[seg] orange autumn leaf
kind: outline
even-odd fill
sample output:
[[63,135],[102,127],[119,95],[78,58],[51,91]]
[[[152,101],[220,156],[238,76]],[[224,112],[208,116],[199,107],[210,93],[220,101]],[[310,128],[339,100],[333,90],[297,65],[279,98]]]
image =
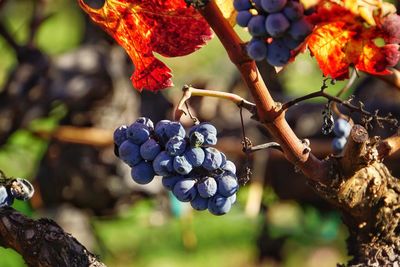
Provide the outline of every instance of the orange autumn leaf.
[[309,37],[307,41],[308,48],[316,59],[324,75],[336,79],[344,79],[349,77],[349,67],[354,67],[358,70],[372,74],[381,75],[390,74],[388,67],[392,67],[399,61],[400,55],[398,49],[398,44],[386,43],[380,46],[376,44],[376,39],[393,40],[393,32],[389,34],[383,25],[386,24],[378,21],[377,25],[365,25],[365,21],[344,7],[333,3],[318,8],[316,13],[309,17],[310,22],[314,23],[316,26],[313,32]]
[[171,78],[172,77],[170,69],[153,55],[156,53],[168,57],[173,57],[186,55],[191,53],[199,48],[207,42],[211,37],[212,33],[207,23],[195,9],[187,7],[184,0],[170,0],[166,1],[160,0],[106,0],[102,8],[98,9],[92,8],[82,0],[78,0],[79,4],[88,15],[109,34],[127,51],[135,66],[135,70],[131,78],[134,87],[140,91],[144,89],[155,91],[169,87],[173,85]]

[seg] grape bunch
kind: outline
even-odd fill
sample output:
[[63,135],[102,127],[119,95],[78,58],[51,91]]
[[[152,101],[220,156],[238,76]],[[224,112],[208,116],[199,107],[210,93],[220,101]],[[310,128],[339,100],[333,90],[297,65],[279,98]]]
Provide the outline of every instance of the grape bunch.
[[243,27],[247,27],[249,32],[253,36],[247,47],[247,53],[253,60],[260,61],[266,59],[269,64],[278,67],[283,66],[288,63],[291,56],[291,51],[298,47],[313,30],[313,25],[306,20],[304,15],[305,11],[302,4],[297,0],[234,0],[234,7],[238,12],[236,19],[237,24]]
[[212,146],[217,144],[217,129],[211,124],[206,122],[195,125],[190,129],[187,136],[184,128],[180,122],[165,120],[159,121],[155,126],[149,118],[141,117],[129,126],[123,125],[116,129],[114,133],[115,152],[118,157],[132,168],[131,173],[132,179],[139,184],[149,184],[156,175],[162,176],[162,183],[165,188],[171,191],[177,199],[183,202],[189,202],[195,210],[207,210],[215,215],[227,214],[236,200],[236,193],[239,186],[236,174],[236,165],[231,161],[227,160],[225,155]]
[[347,142],[347,138],[349,135],[352,127],[350,123],[344,119],[340,118],[336,120],[334,124],[333,131],[336,137],[332,140],[332,145],[333,151],[337,154],[341,152],[344,148]]
[[2,171],[0,171],[0,207],[4,207],[12,205],[15,199],[26,201],[32,197],[34,193],[34,188],[32,184],[28,180],[21,178],[12,178],[6,177]]

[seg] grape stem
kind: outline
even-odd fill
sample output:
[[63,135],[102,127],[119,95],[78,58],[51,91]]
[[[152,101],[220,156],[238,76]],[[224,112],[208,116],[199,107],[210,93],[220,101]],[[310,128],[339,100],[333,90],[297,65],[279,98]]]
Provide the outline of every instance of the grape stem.
[[184,107],[187,100],[194,96],[205,96],[218,98],[228,100],[234,103],[239,107],[245,108],[254,115],[256,115],[256,105],[253,103],[244,99],[236,94],[218,91],[198,89],[185,84],[182,89],[183,93],[182,97],[178,104],[177,108],[175,110],[174,119],[179,120],[184,113],[185,115]]
[[325,88],[322,88],[321,90],[305,95],[287,102],[282,105],[282,111],[286,110],[295,105],[303,101],[308,100],[313,98],[322,97],[332,102],[340,104],[348,109],[352,112],[358,112],[362,114],[368,118],[365,123],[369,123],[375,120],[379,124],[385,122],[397,126],[398,121],[390,115],[385,117],[379,116],[377,112],[372,113],[366,110],[362,102],[360,102],[358,106],[351,103],[351,99],[349,100],[343,100],[337,96],[333,96],[329,94],[324,91]]
[[251,146],[246,149],[247,148],[243,148],[243,152],[248,153],[252,153],[258,151],[273,148],[271,149],[276,149],[282,152],[284,152],[283,151],[279,143],[275,142],[269,142],[267,143],[266,143],[254,146]]
[[309,178],[317,182],[327,183],[329,178],[329,163],[315,157],[310,151],[304,153],[306,147],[296,135],[288,124],[284,116],[285,112],[280,103],[275,102],[261,76],[255,62],[249,58],[244,48],[244,43],[237,34],[226,19],[223,16],[215,1],[210,1],[205,7],[198,10],[212,28],[224,47],[230,59],[236,66],[240,72],[243,79],[254,99],[257,109],[257,118],[267,129],[275,139],[280,144],[285,156],[290,162],[296,166]]

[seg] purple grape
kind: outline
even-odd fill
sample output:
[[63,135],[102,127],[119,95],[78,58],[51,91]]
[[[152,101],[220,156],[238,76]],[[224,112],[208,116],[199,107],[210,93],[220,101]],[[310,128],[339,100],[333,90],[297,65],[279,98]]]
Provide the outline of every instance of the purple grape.
[[334,134],[338,137],[343,137],[347,138],[349,135],[351,131],[351,127],[352,128],[349,122],[344,119],[340,118],[335,121],[333,130]]
[[12,206],[14,199],[8,191],[5,186],[0,186],[0,207]]
[[186,134],[185,130],[181,123],[176,121],[172,121],[166,126],[165,131],[166,137],[167,135],[169,139],[173,137],[178,136],[184,138]]
[[172,171],[173,173],[173,158],[166,153],[168,152],[162,151],[156,156],[156,157],[153,162],[153,168],[156,174],[163,176],[168,176]]
[[288,1],[286,5],[283,10],[283,12],[287,19],[291,21],[296,21],[302,18],[304,14],[304,8],[302,4],[298,2],[294,1]]
[[187,160],[185,156],[175,156],[173,162],[173,167],[176,172],[183,175],[190,173],[193,168],[193,167]]
[[200,195],[197,195],[190,203],[193,209],[200,211],[205,210],[208,208],[208,203],[209,199],[201,197]]
[[127,137],[126,132],[128,127],[126,126],[128,125],[122,125],[116,129],[113,134],[113,138],[114,142],[117,146],[120,146],[123,142],[127,140]]
[[236,176],[235,176],[232,174],[224,173],[224,174],[218,177],[217,176],[218,192],[219,194],[226,197],[229,197],[237,192],[239,186],[237,180]]
[[220,152],[222,159],[221,166],[224,166],[226,164],[227,160],[227,159],[226,155],[222,152]]
[[267,32],[273,37],[278,37],[284,34],[287,29],[289,29],[290,25],[290,24],[286,17],[281,13],[275,13],[269,15],[266,20],[266,24],[265,24]]
[[228,201],[229,199],[232,205],[235,203],[236,203],[237,195],[235,194],[231,195],[233,196],[228,197]]
[[203,122],[205,123],[201,123],[196,127],[196,131],[204,136],[204,140],[203,145],[215,145],[217,142],[217,129],[211,124],[207,122]]
[[217,183],[214,178],[210,177],[208,177],[198,182],[197,187],[198,192],[201,197],[206,198],[212,197],[212,196],[216,194],[217,190]]
[[175,185],[173,189],[173,193],[177,199],[183,202],[189,202],[193,200],[196,196],[197,195],[197,191],[195,186],[196,180],[188,178],[187,179],[179,180]]
[[203,145],[204,141],[204,136],[200,133],[196,131],[194,131],[194,132],[190,134],[190,143],[192,147],[201,147]]
[[289,33],[292,38],[299,41],[303,41],[312,31],[313,29],[313,25],[308,22],[303,18],[291,24],[290,28],[289,29]]
[[332,147],[334,152],[336,153],[340,153],[344,148],[347,142],[347,139],[344,137],[337,137],[332,140]]
[[204,149],[205,153],[205,157],[204,161],[202,165],[206,170],[211,171],[218,169],[221,165],[222,161],[222,157],[220,153],[217,149],[210,147]]
[[143,159],[151,161],[155,159],[156,156],[160,153],[161,149],[160,145],[153,139],[150,138],[144,143],[140,146],[140,154]]
[[132,167],[133,166],[139,163],[142,159],[140,155],[140,147],[136,144],[133,143],[129,140],[125,140],[120,146],[118,150],[120,159],[130,166]]
[[290,50],[289,48],[285,46],[284,42],[280,39],[274,39],[268,46],[267,57],[267,61],[270,65],[279,67],[283,66],[288,63],[288,62],[290,58]]
[[33,196],[34,192],[34,188],[32,184],[27,180],[22,178],[14,178],[12,182],[10,188],[10,195],[14,198],[25,201],[29,199]]
[[173,136],[167,143],[166,142],[165,149],[170,156],[174,156],[181,155],[183,154],[186,148],[186,140],[183,138],[179,136]]
[[150,135],[150,131],[148,127],[146,125],[139,123],[135,122],[129,126],[126,133],[129,140],[138,145],[140,145],[149,139]]
[[139,117],[135,122],[142,124],[146,126],[152,131],[154,130],[154,124],[150,118],[144,117]]
[[248,0],[234,0],[233,3],[234,8],[238,11],[247,10],[251,8],[252,7],[250,1]]
[[221,215],[225,214],[229,212],[231,208],[231,201],[227,198],[218,194],[217,194],[210,198],[210,199],[208,203],[208,209],[210,212],[211,213],[215,215]]
[[252,1],[254,5],[257,9],[262,9],[261,0],[252,0]]
[[254,37],[263,37],[267,36],[267,32],[265,26],[266,17],[262,15],[256,15],[251,18],[248,24],[248,30],[250,34]]
[[283,9],[287,2],[287,0],[261,0],[261,5],[264,10],[269,13],[273,13],[278,12]]
[[252,40],[247,44],[246,49],[247,53],[249,56],[251,58],[257,61],[259,61],[264,60],[267,54],[267,47],[266,42],[260,39],[252,38]]
[[172,121],[168,120],[162,120],[158,122],[155,127],[155,133],[159,140],[163,145],[165,145],[169,139],[168,135],[167,137],[166,135],[166,131],[167,125]]
[[236,22],[239,26],[243,27],[247,27],[248,24],[253,15],[247,10],[243,10],[238,12],[236,18]]
[[187,160],[193,167],[197,167],[201,166],[204,161],[205,155],[205,154],[202,148],[200,148],[194,147],[196,148],[191,148],[187,149],[184,155]]
[[286,46],[290,49],[292,50],[298,47],[302,42],[302,41],[295,40],[289,35],[287,34],[283,36],[282,40],[285,45]]
[[131,170],[131,176],[134,181],[139,184],[146,184],[150,183],[153,179],[155,175],[153,168],[151,163],[145,161],[141,161],[140,163],[134,166]]
[[185,178],[182,176],[177,175],[173,176],[164,176],[162,179],[162,183],[165,188],[171,191],[172,191],[175,185],[179,180],[183,180]]
[[221,168],[225,171],[231,172],[233,174],[237,173],[236,172],[236,168],[235,164],[231,161],[227,160],[225,164],[223,164]]

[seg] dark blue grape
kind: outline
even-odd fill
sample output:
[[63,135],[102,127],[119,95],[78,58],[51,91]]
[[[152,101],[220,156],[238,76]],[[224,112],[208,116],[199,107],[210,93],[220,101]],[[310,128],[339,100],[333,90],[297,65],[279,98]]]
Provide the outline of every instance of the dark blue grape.
[[184,178],[184,177],[179,175],[176,175],[172,176],[164,176],[162,179],[162,183],[165,188],[172,191],[175,185],[179,180],[183,180]]
[[11,196],[19,200],[21,200],[25,201],[29,199],[33,196],[34,192],[34,188],[32,184],[27,180],[22,178],[15,178],[12,182],[10,186],[10,192]]
[[188,178],[185,178],[187,179],[180,180],[176,183],[173,189],[173,193],[177,199],[183,202],[187,202],[191,201],[196,197],[197,193],[197,191],[195,186],[196,180]]
[[173,167],[176,172],[183,175],[190,173],[193,168],[193,167],[188,161],[185,156],[175,156],[173,162]]
[[254,37],[263,37],[267,36],[267,32],[265,26],[266,17],[262,15],[256,15],[251,18],[248,24],[248,30],[250,34]]
[[264,60],[267,54],[267,46],[264,40],[259,39],[255,38],[251,38],[253,39],[247,44],[246,49],[248,56],[254,60],[259,61]]
[[184,138],[186,134],[185,130],[181,123],[176,121],[173,121],[166,125],[165,132],[166,136],[170,139],[171,138],[177,136]]
[[205,154],[205,158],[203,163],[202,165],[206,170],[211,171],[218,169],[221,165],[222,161],[222,157],[220,153],[217,149],[210,147],[204,149]]
[[139,163],[142,159],[140,155],[140,147],[136,144],[132,143],[130,140],[126,140],[120,145],[119,150],[118,149],[120,159],[130,166],[132,167],[133,166]]
[[128,127],[127,132],[127,136],[129,140],[138,145],[140,145],[149,139],[150,135],[150,131],[149,129],[146,125],[139,123],[137,123],[135,122]]
[[284,6],[283,12],[287,19],[288,19],[291,21],[296,21],[302,18],[304,14],[304,9],[302,4],[298,2],[294,1],[288,1],[288,2],[285,7]]
[[339,137],[337,137],[332,140],[332,147],[334,152],[337,153],[341,152],[344,148],[347,142],[347,139],[344,137],[337,138]]
[[224,166],[226,164],[227,160],[227,159],[226,155],[222,152],[220,152],[222,160],[221,162],[221,166]]
[[274,39],[268,46],[267,57],[267,61],[270,65],[279,67],[283,66],[288,63],[288,62],[290,58],[290,49],[286,46],[285,45],[281,39]]
[[172,121],[168,120],[162,120],[158,122],[155,127],[155,133],[159,140],[164,146],[170,138],[166,135],[166,131],[167,125]]
[[340,118],[339,118],[335,121],[333,131],[336,136],[339,137],[343,137],[347,138],[349,135],[351,131],[351,127],[352,128],[349,122],[344,119]]
[[282,40],[285,45],[286,46],[290,49],[292,50],[298,47],[302,42],[303,41],[299,41],[294,39],[289,35],[287,34],[282,37]]
[[204,140],[203,145],[215,145],[217,142],[217,129],[211,124],[207,122],[203,122],[205,123],[201,123],[196,127],[196,131],[204,136]]
[[123,142],[127,140],[127,136],[126,132],[128,127],[126,126],[128,125],[123,125],[119,127],[114,131],[113,136],[114,143],[118,146],[120,146]]
[[205,210],[208,208],[208,203],[209,199],[201,197],[200,195],[197,195],[190,203],[193,209],[200,211]]
[[227,160],[225,164],[223,164],[221,168],[226,171],[230,172],[234,174],[236,173],[236,168],[235,164],[231,161]]
[[198,192],[201,197],[206,198],[212,197],[212,196],[216,194],[217,190],[217,183],[214,178],[210,177],[208,177],[198,182],[197,187]]
[[284,34],[289,28],[290,24],[286,17],[281,13],[273,13],[275,14],[271,14],[267,17],[265,26],[268,33],[273,37],[278,37]]
[[236,22],[239,26],[243,27],[247,27],[247,26],[249,22],[252,17],[252,15],[248,10],[238,11],[236,18]]
[[232,205],[235,203],[236,203],[237,195],[235,194],[231,195],[233,196],[228,197],[228,201],[229,199]]
[[191,148],[187,149],[184,155],[187,160],[193,167],[197,167],[201,166],[204,161],[205,155],[205,154],[202,148],[200,148],[194,147],[196,148]]
[[264,10],[269,13],[273,13],[278,12],[283,9],[287,2],[287,0],[261,0],[261,5]]
[[144,124],[146,126],[152,131],[154,130],[154,125],[151,119],[146,117],[139,117],[135,122],[142,124]]
[[208,204],[208,209],[210,212],[211,213],[215,215],[221,215],[225,214],[229,212],[231,208],[231,201],[227,198],[218,194],[217,194],[210,198]]
[[169,155],[173,156],[182,155],[184,152],[186,148],[186,140],[183,138],[179,136],[174,136],[166,143],[165,148],[165,149]]
[[162,151],[156,156],[156,157],[153,162],[153,168],[156,174],[163,176],[168,176],[169,174],[173,172],[173,158],[166,153],[168,152]]
[[217,177],[218,191],[219,194],[226,197],[230,197],[232,195],[236,193],[239,187],[236,176],[233,175],[228,173],[225,173]]
[[0,186],[0,207],[2,207],[11,206],[14,200],[15,199],[11,196],[5,186]]
[[140,154],[143,159],[151,161],[155,159],[156,156],[160,153],[161,149],[160,145],[153,139],[148,139],[147,141],[140,146]]
[[289,29],[289,33],[292,38],[299,41],[303,41],[312,31],[313,29],[313,25],[308,22],[304,19],[301,19],[297,21],[292,23]]
[[141,161],[140,163],[134,166],[131,170],[131,176],[134,181],[139,184],[146,184],[150,183],[153,179],[155,175],[155,173],[151,163],[145,161]]
[[196,131],[194,131],[190,136],[190,145],[193,147],[201,147],[203,145],[204,141],[204,136],[200,133]]
[[238,11],[247,10],[251,8],[252,7],[250,1],[248,0],[234,0],[233,3],[234,8]]

